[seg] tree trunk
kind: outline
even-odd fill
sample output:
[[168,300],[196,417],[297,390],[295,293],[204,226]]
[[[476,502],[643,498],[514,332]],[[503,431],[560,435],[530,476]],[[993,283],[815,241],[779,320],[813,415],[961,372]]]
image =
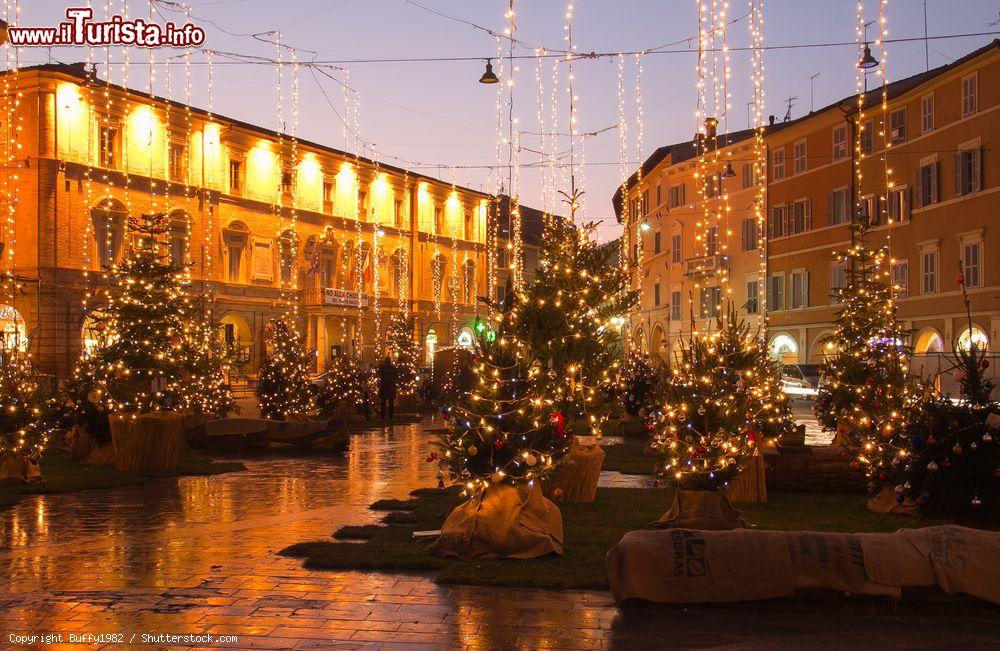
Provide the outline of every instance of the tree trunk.
[[597,486],[605,455],[604,451],[596,444],[582,445],[575,437],[568,460],[557,468],[552,477],[543,483],[543,492],[546,498],[559,502],[592,502],[595,498]]
[[111,430],[115,454],[115,465],[118,470],[148,472],[169,470],[177,467],[181,443],[184,435],[183,418],[181,414],[169,412],[154,412],[140,415],[114,415],[110,417]]
[[764,462],[761,454],[758,448],[750,459],[743,471],[730,483],[726,492],[730,502],[741,503],[767,503],[767,495]]

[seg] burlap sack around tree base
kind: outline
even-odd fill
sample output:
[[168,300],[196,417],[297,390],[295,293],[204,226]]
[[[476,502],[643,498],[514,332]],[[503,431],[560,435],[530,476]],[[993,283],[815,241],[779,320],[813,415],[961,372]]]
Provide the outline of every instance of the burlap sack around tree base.
[[432,551],[443,556],[463,558],[534,558],[553,553],[561,555],[563,551],[563,524],[561,514],[557,506],[543,496],[537,484],[514,486],[506,484],[492,485],[482,493],[468,500],[454,509],[444,523],[440,537],[432,547]]
[[178,465],[180,448],[184,437],[183,418],[181,414],[172,412],[151,412],[137,415],[127,414],[113,414],[109,419],[114,449],[116,469],[124,471],[160,471],[173,469]]
[[917,505],[913,500],[908,498],[900,502],[895,491],[892,487],[887,485],[883,487],[881,491],[872,497],[867,502],[867,508],[872,511],[878,513],[898,515],[913,517],[919,517],[919,510]]
[[574,437],[568,459],[559,466],[553,474],[542,482],[543,493],[546,498],[556,502],[573,503],[591,503],[595,498],[605,453],[599,444],[581,444],[578,438]]
[[734,509],[722,490],[689,490],[681,489],[676,492],[672,506],[661,518],[651,525],[655,527],[709,530],[728,530],[745,528],[749,525],[741,516],[740,512]]
[[40,465],[26,456],[9,457],[0,458],[0,484],[14,484],[36,482],[42,481],[42,477]]

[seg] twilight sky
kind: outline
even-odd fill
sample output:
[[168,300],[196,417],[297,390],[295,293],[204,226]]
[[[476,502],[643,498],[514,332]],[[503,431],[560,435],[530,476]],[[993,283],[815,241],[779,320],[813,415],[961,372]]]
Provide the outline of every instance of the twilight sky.
[[[316,52],[316,60],[460,57],[496,57],[495,37],[434,11],[502,32],[505,0],[190,0],[194,22],[208,30],[207,49],[274,58],[275,47],[245,35],[280,29],[287,44]],[[349,63],[350,85],[360,93],[360,137],[376,146],[385,162],[403,165],[389,156],[420,162],[419,171],[478,189],[491,189],[489,166],[496,164],[496,87],[477,84],[485,63],[476,61]],[[679,42],[669,49],[686,49],[697,30],[694,0],[575,0],[574,36],[578,52],[634,51]],[[635,60],[630,56],[625,74],[629,172],[658,146],[690,139],[695,130],[695,56],[690,53],[649,54],[642,58],[643,142],[637,151]],[[814,74],[814,106],[820,108],[854,91],[856,51],[851,47],[818,47],[765,52],[767,113],[784,116],[787,96],[797,96],[791,114],[798,118],[810,109],[810,77]],[[855,2],[848,0],[765,0],[764,37],[766,46],[854,41]],[[274,65],[222,64],[224,57],[215,56],[214,112],[272,128],[277,125],[277,78]],[[602,221],[603,238],[618,236],[610,199],[620,181],[620,138],[615,128],[585,140],[586,219]],[[299,79],[299,136],[343,149],[343,124],[333,109],[343,111],[343,93],[337,81],[302,68]],[[617,124],[617,60],[604,58],[574,63],[579,131],[590,133]],[[929,35],[1000,31],[998,0],[926,0]],[[516,37],[528,44],[563,49],[564,0],[518,0]],[[515,79],[515,109],[520,130],[539,133],[534,60],[521,60]],[[729,129],[746,128],[750,93],[748,52],[733,52]],[[924,33],[923,0],[893,0],[888,4],[890,38],[922,37]],[[924,42],[889,45],[888,74],[891,81],[925,70]],[[86,1],[22,0],[21,25],[54,26],[68,6],[85,6]],[[994,35],[930,41],[929,66],[940,66],[988,42]],[[21,64],[85,60],[83,49],[24,49]],[[542,208],[542,171],[537,168],[520,171],[522,203]],[[208,70],[199,54],[191,71],[193,105],[206,107],[208,99]],[[130,52],[129,85],[145,90],[148,82],[147,52],[136,49]],[[548,129],[553,58],[542,61],[545,125]],[[567,118],[564,64],[559,64],[558,129],[564,131]],[[161,61],[177,52],[157,50],[154,91],[165,95],[167,75]],[[732,48],[749,44],[746,18],[728,26]],[[171,66],[172,97],[183,100],[184,66]],[[146,0],[128,0],[129,14],[145,17],[150,12]],[[548,151],[537,135],[523,135],[523,148]],[[747,2],[732,0],[729,15],[732,20],[747,14]],[[865,1],[865,18],[878,18],[878,1]],[[291,83],[285,78],[286,120],[290,120]],[[159,3],[160,14],[180,23],[181,16]],[[112,80],[122,82],[123,66],[113,65]],[[523,150],[522,162],[538,160],[541,155]],[[113,14],[122,12],[124,0],[111,0]],[[121,48],[112,48],[112,61],[122,62]],[[562,138],[556,150],[566,152],[569,140]],[[94,2],[102,18],[105,0]],[[330,75],[343,80],[342,71],[326,70]],[[303,51],[301,61],[315,56]]]

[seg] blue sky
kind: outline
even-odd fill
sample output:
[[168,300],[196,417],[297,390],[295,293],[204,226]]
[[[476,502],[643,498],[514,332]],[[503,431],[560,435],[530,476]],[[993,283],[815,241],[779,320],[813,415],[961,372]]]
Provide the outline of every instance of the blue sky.
[[[477,84],[483,61],[349,64],[351,85],[360,93],[360,135],[384,154],[429,164],[420,171],[476,188],[489,189],[487,167],[496,161],[496,87]],[[274,47],[242,35],[281,29],[285,43],[316,52],[319,60],[496,56],[496,40],[487,33],[402,0],[190,0],[193,13],[208,32],[207,48],[273,58]],[[574,34],[579,52],[609,52],[645,49],[694,37],[697,29],[694,0],[576,0]],[[636,152],[634,60],[627,71],[630,169],[659,145],[690,139],[695,129],[695,56],[684,53],[643,56],[643,148]],[[765,54],[767,114],[785,115],[785,98],[796,95],[792,116],[800,116],[810,109],[810,77],[814,74],[814,104],[818,108],[853,92],[856,54],[852,47],[819,47],[769,51]],[[767,45],[841,42],[854,40],[855,2],[848,0],[765,0],[764,38]],[[276,126],[277,78],[271,65],[217,65],[214,69],[214,111],[268,127]],[[617,235],[610,199],[620,180],[619,134],[613,129],[587,140],[585,173],[588,220],[603,220],[602,236]],[[617,124],[617,61],[606,58],[575,63],[579,129],[584,133]],[[300,73],[298,134],[304,138],[343,147],[342,124],[323,96],[322,87],[339,111],[343,103],[338,83],[305,70]],[[1000,3],[995,0],[926,0],[929,35],[999,31]],[[516,3],[519,39],[528,43],[563,48],[563,0],[521,0]],[[421,5],[501,32],[506,1],[415,0]],[[535,62],[522,59],[515,81],[515,108],[521,130],[537,132]],[[729,128],[746,128],[750,93],[748,52],[733,52]],[[888,5],[890,38],[921,37],[924,33],[924,0],[892,0]],[[891,44],[887,61],[889,79],[898,79],[925,70],[924,43]],[[990,41],[991,36],[931,41],[929,48],[930,67],[944,64]],[[52,25],[60,20],[66,7],[85,4],[40,0],[22,1],[22,25]],[[24,51],[22,63],[84,60],[85,51],[66,49]],[[541,207],[541,172],[527,168],[521,172],[522,202]],[[130,85],[147,88],[146,52],[134,50],[128,72]],[[193,104],[207,104],[207,67],[192,65]],[[729,26],[731,46],[748,44],[746,19]],[[173,67],[173,97],[183,99],[183,67]],[[149,10],[146,0],[129,0],[129,14],[145,16]],[[155,89],[165,93],[166,73],[157,63]],[[746,2],[732,1],[730,18],[746,15]],[[542,66],[548,112],[550,60]],[[877,18],[878,2],[866,1],[865,17]],[[557,104],[561,126],[566,122],[564,91]],[[539,149],[536,136],[524,136],[522,146]],[[116,64],[112,75],[119,82],[124,71]],[[124,1],[112,0],[113,11],[120,12]],[[123,53],[114,47],[112,59],[120,62]],[[102,16],[105,1],[95,3]],[[157,61],[172,53],[160,50]],[[524,151],[524,161],[538,156]]]

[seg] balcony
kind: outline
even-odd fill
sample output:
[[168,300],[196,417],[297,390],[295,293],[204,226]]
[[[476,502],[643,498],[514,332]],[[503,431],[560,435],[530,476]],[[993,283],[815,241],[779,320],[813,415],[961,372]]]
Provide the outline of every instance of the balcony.
[[685,275],[695,277],[712,277],[726,268],[727,262],[720,254],[694,258],[690,258],[685,261]]

